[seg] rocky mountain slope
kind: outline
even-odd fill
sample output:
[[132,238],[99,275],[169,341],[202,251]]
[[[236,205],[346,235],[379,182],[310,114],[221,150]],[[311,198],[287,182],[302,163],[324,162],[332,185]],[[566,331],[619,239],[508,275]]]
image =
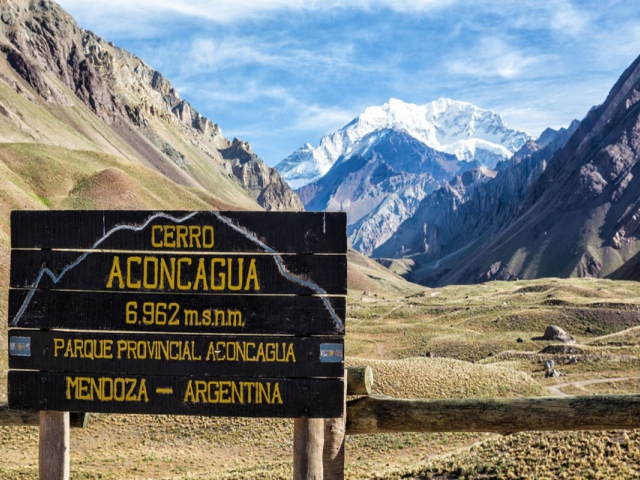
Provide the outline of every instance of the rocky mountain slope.
[[455,156],[434,150],[403,131],[386,129],[373,132],[364,137],[350,153],[339,158],[328,173],[316,182],[306,185],[297,191],[308,210],[347,211],[349,244],[366,255],[385,241],[405,219],[412,215],[422,198],[437,188],[445,180],[462,171],[475,167],[477,163],[459,161]]
[[[624,264],[631,259],[636,262],[640,244],[640,57],[623,74],[602,105],[590,111],[564,147],[556,152],[545,170],[527,191],[515,217],[466,247],[453,252],[419,253],[410,258],[414,264],[409,277],[424,284],[465,283],[496,279],[585,276],[593,277],[618,276],[629,278],[634,274],[634,268]],[[379,253],[388,253],[395,248],[390,248]]]
[[381,106],[368,107],[364,112],[343,128],[321,139],[320,145],[316,148],[307,143],[281,162],[275,167],[292,187],[297,189],[322,177],[341,156],[352,156],[354,151],[362,147],[363,139],[372,133],[387,130],[403,131],[434,150],[450,154],[463,161],[477,161],[491,169],[500,161],[510,158],[529,138],[526,133],[509,128],[499,114],[479,108],[469,103],[442,98],[424,105],[416,105],[393,99]]
[[[223,204],[252,209],[303,209],[302,204],[276,172],[269,168],[254,154],[245,142],[226,140],[219,127],[196,111],[161,74],[133,55],[78,27],[75,21],[55,3],[47,0],[1,0],[0,8],[0,141],[37,143],[110,154],[149,167],[181,185],[202,190]],[[255,179],[247,182],[248,170]]]
[[422,200],[413,216],[404,223],[389,240],[373,252],[373,256],[397,258],[421,254],[419,265],[429,262],[432,269],[439,271],[430,262],[438,263],[445,256],[465,255],[474,250],[476,244],[493,235],[517,216],[528,191],[545,169],[548,162],[558,148],[562,147],[580,124],[575,120],[568,129],[553,130],[548,128],[537,140],[529,140],[510,160],[499,163],[495,178],[480,182],[468,172],[454,179]]

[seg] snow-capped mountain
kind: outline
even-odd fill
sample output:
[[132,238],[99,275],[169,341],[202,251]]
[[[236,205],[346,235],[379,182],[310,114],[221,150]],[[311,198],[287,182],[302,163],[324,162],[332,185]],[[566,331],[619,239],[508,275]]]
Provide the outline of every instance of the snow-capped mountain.
[[340,157],[349,158],[359,149],[365,148],[360,142],[372,132],[391,129],[404,132],[434,150],[454,155],[461,161],[477,161],[483,165],[492,168],[500,161],[508,159],[531,138],[524,132],[509,128],[499,114],[479,108],[469,103],[447,99],[440,99],[424,105],[416,105],[392,98],[385,105],[368,107],[364,112],[343,128],[322,138],[319,146],[314,148],[308,143],[294,152],[275,167],[292,188],[297,189],[322,177]]
[[392,235],[401,223],[413,214],[423,198],[453,176],[478,167],[478,162],[459,161],[454,155],[434,150],[403,131],[384,129],[369,133],[351,150],[349,156],[341,156],[326,175],[316,181],[296,190],[307,210],[347,211],[348,243],[366,255],[379,246]]

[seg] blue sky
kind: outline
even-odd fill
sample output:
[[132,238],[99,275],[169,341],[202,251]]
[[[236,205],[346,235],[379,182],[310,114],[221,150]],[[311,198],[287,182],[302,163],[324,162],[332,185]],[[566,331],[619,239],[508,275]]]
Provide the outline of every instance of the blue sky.
[[421,105],[441,97],[467,101],[502,114],[510,126],[538,135],[546,126],[559,127],[584,116],[591,106],[602,102],[621,73],[640,53],[640,8],[634,1],[420,0],[58,0],[80,25],[138,56],[165,75],[194,107],[221,127],[224,135],[250,141],[255,152],[273,166],[305,142],[317,145],[321,136],[342,127],[368,106],[382,104],[392,97]]

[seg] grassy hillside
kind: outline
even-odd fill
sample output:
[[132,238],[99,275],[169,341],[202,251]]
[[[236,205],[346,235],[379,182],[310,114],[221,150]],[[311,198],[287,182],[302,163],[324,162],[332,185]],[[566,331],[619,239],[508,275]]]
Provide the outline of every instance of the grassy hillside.
[[[223,167],[217,159],[219,155],[213,145],[206,144],[196,133],[170,116],[158,117],[149,115],[148,126],[145,131],[150,138],[146,137],[133,127],[123,117],[107,122],[100,118],[52,74],[41,73],[67,100],[63,102],[44,101],[15,71],[4,57],[0,59],[0,97],[0,142],[8,144],[31,144],[37,149],[39,145],[86,152],[84,158],[91,165],[105,155],[119,158],[127,163],[146,167],[179,184],[208,192],[208,196],[223,205],[234,205],[238,208],[257,210],[261,209]],[[173,145],[186,155],[182,167],[164,155],[151,140],[158,144]],[[50,154],[50,159],[65,162],[65,155],[56,154],[54,148]],[[148,94],[151,102],[150,92],[141,92],[142,98]],[[20,158],[22,152],[16,152],[16,158]],[[139,170],[138,176],[144,176],[143,170]]]

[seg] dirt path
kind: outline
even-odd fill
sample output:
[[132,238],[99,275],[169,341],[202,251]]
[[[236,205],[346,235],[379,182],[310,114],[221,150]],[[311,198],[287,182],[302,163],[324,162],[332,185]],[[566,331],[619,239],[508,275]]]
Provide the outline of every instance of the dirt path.
[[592,344],[602,340],[605,339],[623,335],[633,331],[640,330],[640,326],[635,326],[621,331],[609,334],[594,338],[587,343]]
[[621,377],[617,378],[613,378],[595,379],[576,381],[569,382],[546,387],[547,389],[552,395],[557,396],[569,396],[565,393],[561,389],[571,386],[580,387],[596,384],[614,382],[630,380],[638,379],[639,377]]

